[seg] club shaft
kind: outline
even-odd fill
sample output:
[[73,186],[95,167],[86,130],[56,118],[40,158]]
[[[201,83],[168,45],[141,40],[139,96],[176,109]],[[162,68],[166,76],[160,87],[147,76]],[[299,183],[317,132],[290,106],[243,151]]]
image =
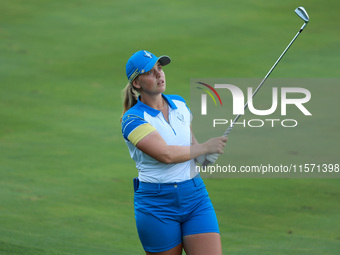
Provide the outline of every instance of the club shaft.
[[[299,35],[302,31],[306,23],[304,25],[294,37],[274,64],[266,75],[253,93],[252,95],[252,99],[253,98],[262,86],[266,80],[272,72],[282,58]],[[235,118],[233,122],[234,123],[240,118],[241,114],[238,114]],[[227,128],[227,130],[224,134],[224,136],[226,136],[230,133],[231,129],[228,129]],[[248,100],[244,106],[244,110],[246,110],[248,107]],[[230,126],[232,129],[232,124]],[[230,131],[227,133],[228,130]]]
[[[272,72],[282,58],[285,54],[296,39],[303,30],[305,27],[307,23],[305,22],[298,32],[291,41],[274,64],[266,75],[253,93],[252,95],[252,99],[253,98],[262,86],[266,80]],[[236,121],[240,118],[241,114],[238,114],[228,128],[223,135],[227,137],[231,131],[233,127],[233,123],[238,122]],[[202,166],[206,166],[210,164],[211,163],[210,161],[206,159]],[[244,110],[246,110],[248,107],[248,100],[244,106]]]

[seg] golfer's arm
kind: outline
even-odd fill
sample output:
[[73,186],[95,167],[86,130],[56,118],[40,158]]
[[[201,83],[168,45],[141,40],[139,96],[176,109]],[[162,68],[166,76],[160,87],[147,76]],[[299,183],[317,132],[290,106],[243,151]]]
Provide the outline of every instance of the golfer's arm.
[[192,138],[191,145],[198,145],[199,144],[194,135],[191,129],[191,134]]
[[184,162],[202,155],[207,153],[207,147],[203,144],[198,144],[195,138],[196,143],[190,146],[179,146],[167,145],[165,141],[157,131],[153,131],[142,139],[137,143],[136,147],[148,155],[152,157],[161,162],[169,164],[172,163],[177,163]]

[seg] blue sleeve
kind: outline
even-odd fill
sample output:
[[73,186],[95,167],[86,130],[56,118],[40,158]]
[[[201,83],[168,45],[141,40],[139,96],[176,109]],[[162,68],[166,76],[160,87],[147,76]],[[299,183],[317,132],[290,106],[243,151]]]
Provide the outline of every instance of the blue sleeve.
[[123,137],[127,140],[129,141],[136,146],[139,141],[152,132],[156,130],[155,128],[142,118],[136,115],[131,114],[127,114],[123,116],[122,123],[122,129]]
[[136,115],[133,115],[127,114],[123,116],[122,123],[122,133],[124,138],[127,139],[130,133],[139,126],[147,123],[145,120],[140,117]]

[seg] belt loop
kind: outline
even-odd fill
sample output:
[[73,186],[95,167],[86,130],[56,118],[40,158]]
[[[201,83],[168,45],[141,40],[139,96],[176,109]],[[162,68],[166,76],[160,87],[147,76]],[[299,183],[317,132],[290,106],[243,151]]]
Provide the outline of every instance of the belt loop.
[[139,181],[138,177],[137,177],[133,179],[134,192],[136,192],[138,190],[139,186]]
[[161,185],[162,184],[158,183],[158,193],[160,193]]
[[195,177],[193,178],[192,179],[195,187],[197,187],[197,184],[195,180]]

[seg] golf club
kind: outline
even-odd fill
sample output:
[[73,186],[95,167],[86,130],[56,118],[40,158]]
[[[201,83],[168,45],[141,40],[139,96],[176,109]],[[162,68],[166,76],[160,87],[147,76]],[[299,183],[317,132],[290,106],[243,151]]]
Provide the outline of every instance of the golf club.
[[[304,23],[298,32],[294,37],[274,64],[261,82],[253,93],[251,98],[255,98],[254,97],[266,80],[273,70],[296,39],[303,30],[309,21],[309,17],[304,7],[299,7],[295,9],[295,13],[304,21]],[[208,165],[216,161],[219,155],[220,154],[209,154],[202,165],[203,167]],[[231,131],[233,127],[233,125],[231,124],[228,128],[223,135],[227,137]],[[241,117],[240,113],[239,115],[237,115],[232,123],[238,122],[236,121]],[[247,102],[244,107],[244,111],[248,106],[248,102]]]

